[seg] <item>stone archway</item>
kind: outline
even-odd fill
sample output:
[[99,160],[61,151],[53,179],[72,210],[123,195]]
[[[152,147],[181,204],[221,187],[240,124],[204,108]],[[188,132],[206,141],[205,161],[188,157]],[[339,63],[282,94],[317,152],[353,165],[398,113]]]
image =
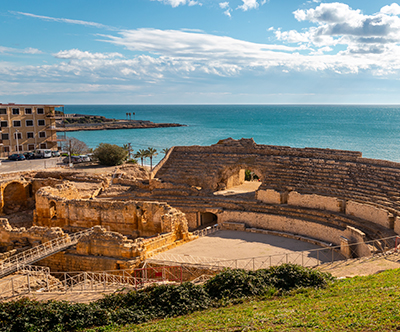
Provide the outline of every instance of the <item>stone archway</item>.
[[218,218],[216,214],[209,212],[203,212],[201,213],[200,214],[200,220],[201,226],[210,226],[218,223]]
[[246,173],[252,174],[251,178],[255,179],[261,184],[263,180],[263,175],[261,171],[257,168],[251,165],[239,164],[240,165],[231,166],[226,168],[222,171],[220,173],[214,188],[218,191],[224,190],[228,190],[235,187],[242,185],[247,181],[246,177]]
[[57,218],[57,211],[56,204],[53,200],[52,202],[51,200],[49,209],[50,219],[52,220],[56,220]]
[[3,193],[3,213],[8,214],[15,213],[20,211],[26,209],[28,204],[25,186],[19,182],[11,182],[4,188]]

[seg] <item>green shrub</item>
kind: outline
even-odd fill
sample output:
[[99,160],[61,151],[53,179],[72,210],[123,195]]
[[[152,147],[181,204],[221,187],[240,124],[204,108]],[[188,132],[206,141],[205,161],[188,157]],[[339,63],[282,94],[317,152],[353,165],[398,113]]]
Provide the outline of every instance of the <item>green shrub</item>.
[[131,291],[127,293],[109,295],[95,302],[88,304],[74,304],[54,301],[42,302],[26,299],[8,302],[0,302],[0,332],[74,331],[96,326],[103,326],[109,324],[115,324],[142,323],[152,319],[170,317],[182,315],[220,305],[224,301],[233,303],[249,296],[274,295],[277,289],[287,290],[305,287],[324,287],[333,277],[329,274],[289,264],[279,266],[257,271],[233,270],[227,269],[208,281],[204,286],[195,285],[191,283],[184,283],[180,285],[166,285],[154,286],[138,291]]
[[126,159],[128,154],[128,152],[123,148],[116,145],[113,145],[105,143],[100,143],[98,147],[94,150],[94,157],[99,160],[100,164],[110,166],[114,166],[122,164]]
[[262,278],[255,274],[245,270],[237,269],[234,270],[230,269],[226,269],[208,281],[205,285],[206,290],[210,297],[220,299],[224,298],[233,299],[251,296],[261,295],[268,290],[269,284],[266,284]]
[[328,282],[333,280],[333,276],[328,273],[324,273],[317,270],[307,268],[293,264],[281,264],[283,265],[270,267],[269,269],[262,269],[255,272],[256,275],[273,287],[284,290],[289,290],[297,288],[306,287],[320,288],[326,286]]

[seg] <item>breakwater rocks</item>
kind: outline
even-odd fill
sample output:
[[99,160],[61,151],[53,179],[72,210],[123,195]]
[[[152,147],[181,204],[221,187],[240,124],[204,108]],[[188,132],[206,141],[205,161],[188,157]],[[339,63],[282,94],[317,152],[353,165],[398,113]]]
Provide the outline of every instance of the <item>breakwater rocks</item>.
[[102,130],[125,129],[140,129],[151,128],[174,127],[180,127],[185,125],[174,123],[154,123],[150,121],[134,120],[114,120],[114,121],[98,123],[81,123],[61,124],[57,124],[57,131],[62,132],[80,131],[97,130]]

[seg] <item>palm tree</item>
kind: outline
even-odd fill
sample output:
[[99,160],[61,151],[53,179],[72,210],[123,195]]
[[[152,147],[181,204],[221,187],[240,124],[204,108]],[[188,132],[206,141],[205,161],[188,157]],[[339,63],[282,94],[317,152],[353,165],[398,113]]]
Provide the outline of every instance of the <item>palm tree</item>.
[[147,154],[146,152],[146,157],[150,158],[150,171],[152,171],[152,158],[156,156],[157,156],[157,150],[153,148],[150,147],[146,150]]
[[141,164],[143,167],[143,162],[144,158],[147,158],[147,150],[141,149],[139,149],[138,152],[135,153],[134,157],[136,158],[140,158],[141,160]]
[[170,148],[166,148],[162,149],[162,151],[165,155],[169,152]]

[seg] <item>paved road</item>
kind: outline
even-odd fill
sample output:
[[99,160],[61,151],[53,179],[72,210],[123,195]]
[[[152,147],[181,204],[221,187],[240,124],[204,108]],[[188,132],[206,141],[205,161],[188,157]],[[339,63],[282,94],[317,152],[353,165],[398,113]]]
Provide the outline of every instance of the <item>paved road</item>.
[[37,159],[28,160],[20,161],[16,161],[2,160],[0,167],[0,173],[6,173],[20,171],[24,171],[37,170],[57,167],[61,165],[60,158],[54,157],[55,158]]

